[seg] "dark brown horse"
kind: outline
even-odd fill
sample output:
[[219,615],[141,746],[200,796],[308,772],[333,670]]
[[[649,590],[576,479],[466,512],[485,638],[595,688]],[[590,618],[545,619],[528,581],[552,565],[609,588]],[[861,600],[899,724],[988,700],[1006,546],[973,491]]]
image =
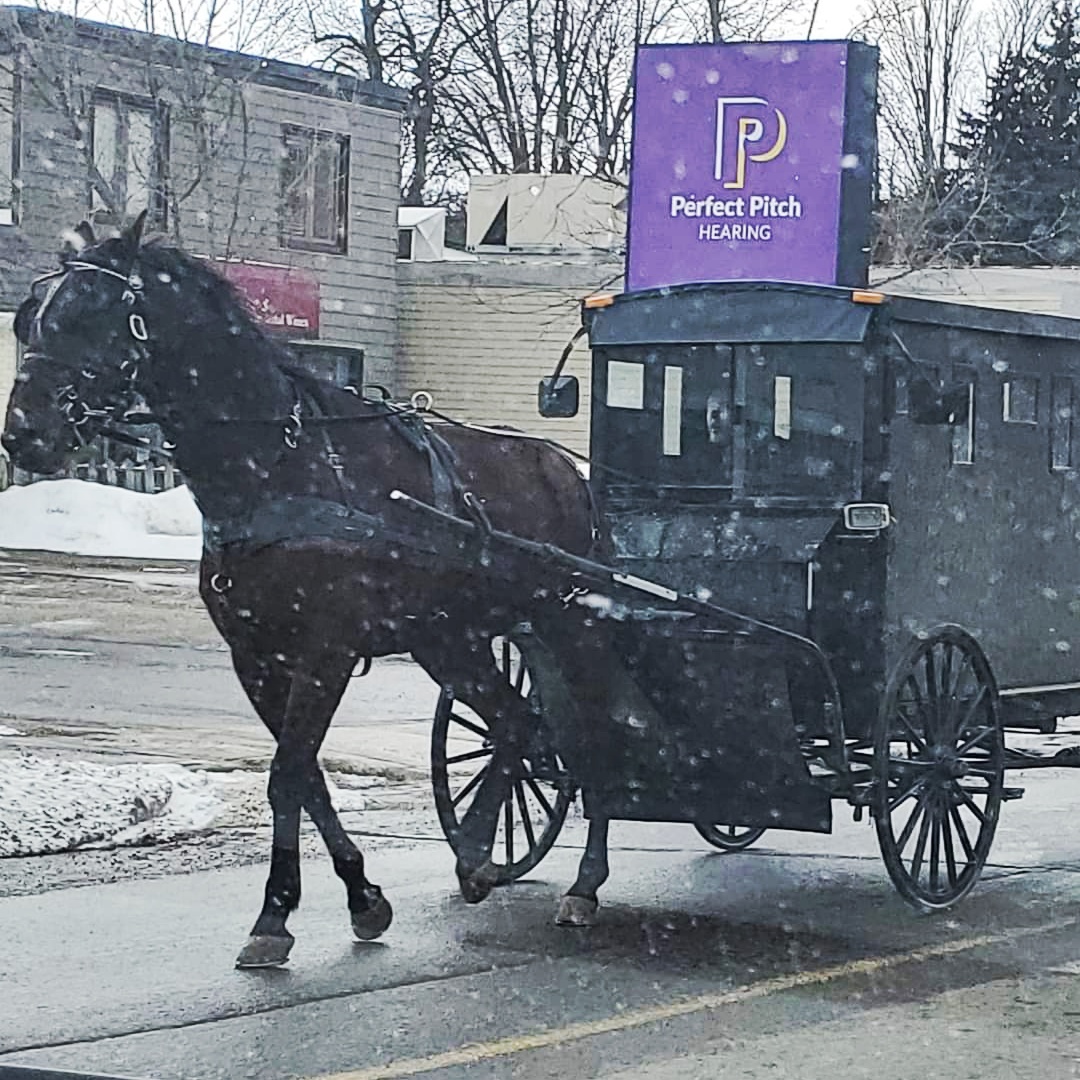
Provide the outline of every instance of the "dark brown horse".
[[[299,820],[302,807],[317,825],[346,888],[353,929],[362,940],[379,936],[391,922],[391,906],[365,875],[363,857],[337,819],[316,756],[347,683],[359,659],[409,651],[433,677],[488,720],[497,739],[493,759],[455,838],[457,872],[466,900],[482,900],[494,883],[490,858],[493,836],[527,709],[493,663],[490,639],[546,607],[559,606],[560,585],[528,565],[507,568],[482,544],[485,525],[586,554],[594,541],[594,523],[587,489],[566,455],[541,441],[445,425],[435,434],[415,414],[320,383],[291,368],[289,353],[265,335],[227,284],[200,261],[165,246],[141,243],[142,218],[120,237],[97,242],[88,227],[79,226],[86,245],[39,285],[17,315],[16,330],[26,346],[23,369],[9,407],[3,443],[16,464],[35,473],[55,473],[84,439],[119,422],[136,401],[145,402],[168,439],[207,524],[200,590],[250,701],[277,741],[268,789],[273,815],[273,846],[263,908],[236,963],[264,967],[285,961],[293,941],[285,922],[300,900]],[[471,535],[390,498],[395,489],[477,524]],[[596,873],[578,892],[595,901]]]

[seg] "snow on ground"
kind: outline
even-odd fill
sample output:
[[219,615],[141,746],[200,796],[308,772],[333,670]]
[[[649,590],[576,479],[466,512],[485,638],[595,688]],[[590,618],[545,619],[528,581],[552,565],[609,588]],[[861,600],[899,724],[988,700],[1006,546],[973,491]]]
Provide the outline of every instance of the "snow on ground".
[[13,486],[0,493],[0,548],[49,551],[92,556],[171,560],[198,560],[202,551],[201,516],[186,486],[154,495],[73,479],[41,481],[25,486]]
[[[0,857],[39,855],[92,847],[115,847],[159,843],[217,828],[247,828],[270,824],[265,772],[206,773],[170,764],[101,764],[84,761],[51,760],[25,752],[13,757],[0,757]],[[339,813],[362,811],[366,804],[362,792],[328,784]]]
[[224,807],[208,777],[174,765],[136,764],[102,765],[79,761],[54,761],[28,754],[0,760],[0,856],[47,854],[97,844],[123,845],[169,839],[208,828]]

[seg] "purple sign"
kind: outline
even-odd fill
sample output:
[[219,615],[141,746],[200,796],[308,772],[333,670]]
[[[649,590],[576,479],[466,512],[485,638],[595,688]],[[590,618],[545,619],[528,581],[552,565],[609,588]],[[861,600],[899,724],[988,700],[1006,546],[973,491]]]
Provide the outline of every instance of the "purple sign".
[[748,279],[837,284],[842,171],[856,164],[844,156],[845,109],[849,42],[803,42],[791,43],[643,46],[637,51],[626,288],[634,290],[692,282]]

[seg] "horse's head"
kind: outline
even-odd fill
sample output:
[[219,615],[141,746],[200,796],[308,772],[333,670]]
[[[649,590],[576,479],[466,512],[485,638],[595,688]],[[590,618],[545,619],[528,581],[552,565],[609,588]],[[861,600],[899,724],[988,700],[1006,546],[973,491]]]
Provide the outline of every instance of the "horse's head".
[[137,405],[135,380],[147,335],[139,309],[143,286],[136,271],[144,214],[133,226],[118,238],[97,242],[85,223],[78,231],[86,246],[62,255],[60,270],[37,280],[15,316],[14,331],[24,347],[23,363],[9,403],[2,442],[15,464],[30,471],[47,474],[59,471],[72,453]]

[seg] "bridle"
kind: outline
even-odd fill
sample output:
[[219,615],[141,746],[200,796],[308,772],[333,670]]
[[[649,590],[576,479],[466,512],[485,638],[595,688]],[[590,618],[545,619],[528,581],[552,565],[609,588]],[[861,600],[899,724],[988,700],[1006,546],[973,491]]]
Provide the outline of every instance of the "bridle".
[[[80,396],[74,383],[68,383],[57,388],[53,395],[54,403],[74,432],[80,445],[85,447],[90,440],[83,429],[90,419],[102,420],[96,432],[116,441],[143,448],[149,445],[147,440],[132,435],[115,425],[131,422],[115,419],[116,406],[90,407]],[[116,278],[124,282],[125,288],[121,298],[125,305],[134,308],[143,298],[143,281],[134,269],[127,274],[90,262],[75,259],[65,262],[62,268],[34,279],[31,285],[31,294],[44,283],[51,283],[33,318],[31,340],[35,334],[40,338],[43,316],[62,285],[72,273],[93,272]],[[134,390],[140,359],[146,355],[142,344],[150,339],[144,318],[138,310],[128,312],[127,327],[135,346],[136,359],[125,357],[118,366],[119,373],[126,379],[129,389]],[[23,352],[24,360],[32,360],[38,363],[59,363],[48,354],[31,347]],[[80,373],[89,381],[99,376],[86,368]],[[148,416],[144,422],[153,422]]]

